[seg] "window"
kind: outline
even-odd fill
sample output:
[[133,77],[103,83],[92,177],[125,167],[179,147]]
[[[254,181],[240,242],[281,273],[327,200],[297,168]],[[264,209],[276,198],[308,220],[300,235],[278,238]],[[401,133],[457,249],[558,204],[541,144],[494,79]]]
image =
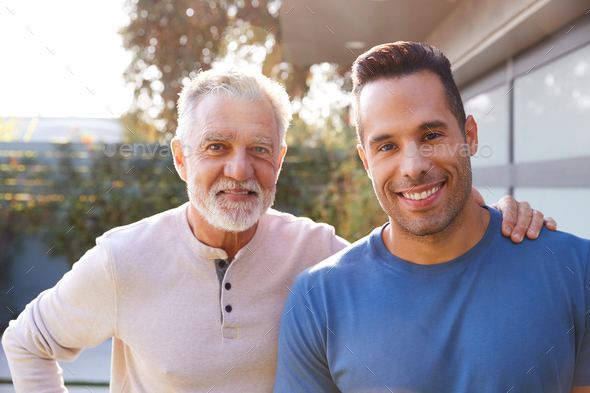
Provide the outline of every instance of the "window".
[[590,200],[590,188],[580,187],[515,187],[514,191],[514,195],[517,200],[529,202],[535,209],[543,212],[545,216],[553,217],[557,221],[559,230],[573,234],[579,237],[590,238],[590,210],[584,208],[584,203],[564,203],[564,199],[581,202]]
[[493,166],[508,164],[509,160],[509,123],[508,110],[509,106],[507,93],[509,89],[505,84],[478,95],[466,101],[464,105],[466,116],[472,115],[478,126],[478,136],[479,142],[478,153],[470,160],[474,168],[480,167]]
[[514,97],[514,158],[516,163],[553,160],[584,156],[590,156],[590,45],[581,48],[550,63],[534,69],[527,74],[515,80]]

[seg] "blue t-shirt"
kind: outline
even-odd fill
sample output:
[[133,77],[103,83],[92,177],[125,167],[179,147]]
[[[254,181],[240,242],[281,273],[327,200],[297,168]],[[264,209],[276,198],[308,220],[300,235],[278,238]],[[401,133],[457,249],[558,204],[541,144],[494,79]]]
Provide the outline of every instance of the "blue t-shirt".
[[386,249],[382,239],[383,226],[343,251],[300,274],[291,290],[283,312],[280,329],[278,369],[274,392],[500,392],[569,392],[572,386],[590,385],[590,286],[588,269],[590,241],[566,233],[543,230],[537,240],[514,244],[500,233],[501,213],[489,208],[491,215],[490,224],[483,238],[470,250],[456,259],[436,265],[419,265],[397,258]]

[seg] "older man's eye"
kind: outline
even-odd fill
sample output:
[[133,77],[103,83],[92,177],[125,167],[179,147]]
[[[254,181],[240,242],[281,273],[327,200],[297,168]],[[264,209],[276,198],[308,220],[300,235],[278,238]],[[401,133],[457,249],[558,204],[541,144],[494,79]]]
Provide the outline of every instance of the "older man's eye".
[[268,149],[263,147],[257,146],[259,147],[254,147],[254,151],[256,151],[258,153],[267,153],[268,151]]
[[218,151],[222,149],[223,147],[223,145],[221,144],[212,144],[208,146],[208,148],[209,150]]

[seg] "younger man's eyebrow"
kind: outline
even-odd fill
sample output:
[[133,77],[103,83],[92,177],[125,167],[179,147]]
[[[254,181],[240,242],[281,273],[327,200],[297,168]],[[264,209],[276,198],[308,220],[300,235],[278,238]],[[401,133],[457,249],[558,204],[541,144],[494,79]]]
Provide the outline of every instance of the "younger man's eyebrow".
[[[431,120],[433,121],[428,121],[421,124],[418,128],[419,131],[422,131],[434,129],[447,129],[448,127],[447,123],[439,120]],[[371,138],[369,142],[370,145],[373,145],[394,137],[394,134],[388,133],[377,135]]]
[[419,126],[419,131],[429,130],[429,129],[433,128],[444,129],[448,128],[447,124],[445,122],[438,120],[435,120],[423,123]]
[[393,137],[393,134],[382,134],[372,137],[369,143],[372,145],[381,142],[381,141],[389,139]]

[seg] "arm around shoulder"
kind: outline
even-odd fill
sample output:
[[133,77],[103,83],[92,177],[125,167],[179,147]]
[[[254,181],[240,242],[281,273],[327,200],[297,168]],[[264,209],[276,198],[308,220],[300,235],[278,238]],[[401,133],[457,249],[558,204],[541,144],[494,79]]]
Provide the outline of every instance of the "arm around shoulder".
[[54,392],[65,392],[61,371],[57,361],[73,361],[84,348],[96,346],[116,333],[116,290],[112,265],[105,247],[100,244],[87,252],[59,282],[52,288],[43,292],[25,308],[16,320],[11,321],[2,338],[2,344],[8,360],[14,385],[17,391]]

